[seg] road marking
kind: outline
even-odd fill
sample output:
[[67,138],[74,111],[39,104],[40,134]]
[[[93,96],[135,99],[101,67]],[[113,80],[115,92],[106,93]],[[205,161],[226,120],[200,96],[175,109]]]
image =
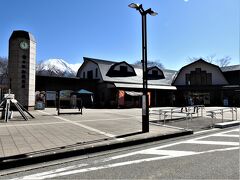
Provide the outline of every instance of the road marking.
[[[72,169],[80,168],[89,165],[87,164],[77,164],[79,165],[75,165],[66,167],[53,170],[40,173],[39,173],[32,175],[27,176],[25,179],[30,179],[28,180],[33,179],[38,179],[39,177],[46,176],[52,174],[54,174],[59,173],[64,171],[68,171]],[[14,180],[18,179],[22,179],[20,178],[14,178]]]
[[239,135],[227,134],[217,134],[213,136],[222,137],[235,137],[239,138],[240,136]]
[[[92,127],[81,124],[67,119],[59,116],[55,116],[53,117],[64,121],[75,125],[78,126],[82,127],[83,128],[87,129],[91,131],[98,132],[96,133],[102,134],[109,137],[114,138],[117,136],[115,135],[101,131],[97,129],[93,128]],[[126,139],[123,138],[117,138],[116,140],[122,141]],[[44,114],[48,114],[49,116],[49,113],[37,110],[40,112]]]
[[[116,156],[108,158],[107,158],[103,161],[105,162],[118,159],[127,157],[139,154],[144,154],[146,150],[140,150],[142,151],[137,151],[129,153]],[[149,151],[152,150],[159,150],[165,148],[171,147],[176,145],[183,144],[188,141],[190,141],[190,140],[189,140],[185,140],[181,141],[173,143],[160,146],[155,147],[148,149]],[[216,133],[214,134],[213,134],[202,136],[195,138],[191,139],[191,142],[192,141],[196,142],[196,143],[193,144],[197,144],[197,141],[198,142],[200,142],[195,140],[203,139],[209,137],[215,136],[215,135],[220,133]],[[235,130],[230,130],[223,132],[226,133],[233,132],[235,131],[239,131],[234,129]],[[239,144],[234,144],[235,147],[235,145],[239,146]],[[213,142],[215,142],[214,140]],[[225,143],[224,145],[226,145]]]
[[[64,171],[65,171],[62,167],[61,170],[58,169],[54,171],[52,171],[42,172],[46,174],[47,175],[41,175],[40,177],[39,173],[37,174],[30,175],[19,178],[15,178],[14,180],[19,179],[17,180],[24,179],[38,179],[55,178],[55,177],[71,175],[86,172],[95,171],[99,170],[112,168],[124,166],[129,165],[136,164],[144,162],[148,162],[160,160],[169,159],[179,157],[189,156],[193,155],[197,155],[215,152],[220,152],[225,151],[236,150],[240,148],[238,147],[230,147],[232,148],[227,148],[214,150],[210,150],[201,152],[191,152],[194,154],[189,153],[183,154],[179,154],[175,156],[174,155],[170,156],[153,157],[153,158],[142,159],[130,161],[127,161],[118,163],[108,164],[100,166],[91,167],[89,168],[79,169],[63,172]],[[60,173],[54,173],[57,172],[60,171]]]
[[205,132],[220,130],[217,128],[213,128],[209,130],[205,130],[194,132],[194,134],[198,134],[207,133]]
[[[25,124],[27,123],[21,124],[2,124],[1,123],[0,128],[13,127],[29,126],[42,125],[46,125],[59,124],[70,123],[68,122],[64,122],[60,121],[62,122],[58,122],[44,123],[31,123]],[[87,120],[73,121],[76,122],[87,122],[102,121],[107,121],[122,120],[129,120],[129,118],[115,118],[113,119],[95,119]]]
[[239,146],[239,142],[231,142],[217,141],[210,141],[196,140],[198,141],[194,140],[189,140],[183,143],[197,144],[201,144],[216,145],[220,145],[235,146]]
[[186,151],[170,150],[164,150],[148,149],[150,150],[141,151],[141,154],[146,154],[157,155],[161,155],[175,157],[183,156],[192,155],[196,154],[196,152],[190,151]]

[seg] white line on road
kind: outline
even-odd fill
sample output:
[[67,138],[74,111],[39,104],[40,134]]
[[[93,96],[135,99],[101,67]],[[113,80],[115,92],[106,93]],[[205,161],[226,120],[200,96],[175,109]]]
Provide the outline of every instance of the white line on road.
[[[4,124],[0,126],[0,128],[13,127],[29,126],[45,125],[59,124],[70,123],[68,122],[64,122],[60,121],[62,122],[58,122],[44,123],[45,122],[41,123],[31,123],[15,124]],[[73,121],[76,122],[87,122],[102,121],[107,121],[122,120],[129,120],[129,118],[115,118],[113,119],[93,119],[87,120]]]
[[183,154],[182,155],[178,154],[177,156],[171,155],[173,156],[164,156],[151,158],[135,160],[131,161],[127,161],[118,163],[108,164],[105,165],[92,167],[83,169],[79,169],[63,172],[64,170],[61,167],[61,171],[63,171],[59,173],[54,173],[59,170],[43,172],[48,175],[39,176],[39,173],[14,179],[14,180],[19,179],[38,179],[55,178],[55,177],[71,175],[80,173],[94,171],[99,170],[112,168],[124,166],[129,165],[136,164],[144,162],[148,162],[166,159],[170,159],[172,158],[188,156],[193,155],[198,155],[207,153],[220,152],[225,151],[236,150],[240,148],[238,147],[230,147],[232,148],[227,148],[214,150],[210,150],[201,152],[193,152],[193,154],[189,153]]
[[140,152],[142,153],[140,154],[146,154],[157,155],[161,155],[175,157],[183,156],[192,155],[196,154],[197,152],[190,151],[186,151],[170,150],[164,150],[148,149]]
[[[72,169],[80,168],[89,165],[87,164],[77,164],[79,165],[75,165],[66,167],[53,170],[40,173],[39,173],[32,175],[27,176],[26,179],[38,179],[44,176],[45,176],[58,173],[71,170]],[[13,180],[22,179],[20,178],[13,178],[15,179],[11,179]]]
[[202,144],[215,145],[219,145],[234,146],[239,146],[239,142],[232,142],[218,141],[210,141],[196,140],[198,141],[192,140],[190,140],[183,143],[198,144]]
[[217,134],[213,136],[222,137],[235,137],[239,138],[240,136],[239,135],[227,134]]
[[[87,129],[91,131],[98,132],[96,133],[102,134],[106,136],[114,138],[115,137],[116,137],[115,135],[101,131],[97,129],[81,124],[67,119],[62,117],[56,116],[53,117],[64,121],[75,125],[78,126],[82,127],[83,128]],[[48,115],[50,114],[42,111],[38,111],[45,114],[49,114]],[[123,138],[118,138],[120,139],[116,139],[121,141],[125,139]]]

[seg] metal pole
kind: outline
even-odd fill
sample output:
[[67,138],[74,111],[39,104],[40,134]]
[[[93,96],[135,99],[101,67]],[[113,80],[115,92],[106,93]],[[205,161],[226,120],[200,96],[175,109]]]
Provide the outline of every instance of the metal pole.
[[148,97],[147,76],[147,39],[146,22],[146,14],[144,11],[142,14],[141,12],[142,18],[142,57],[143,75],[143,89],[142,106],[142,131],[143,133],[148,132],[149,132],[149,110]]

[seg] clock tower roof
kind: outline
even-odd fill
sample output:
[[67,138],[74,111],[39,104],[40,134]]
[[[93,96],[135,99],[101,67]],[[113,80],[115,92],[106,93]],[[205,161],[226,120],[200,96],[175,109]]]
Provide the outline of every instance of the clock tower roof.
[[25,38],[32,41],[36,42],[34,36],[30,33],[26,31],[22,30],[16,30],[15,32],[14,30],[9,40],[15,39],[18,38]]

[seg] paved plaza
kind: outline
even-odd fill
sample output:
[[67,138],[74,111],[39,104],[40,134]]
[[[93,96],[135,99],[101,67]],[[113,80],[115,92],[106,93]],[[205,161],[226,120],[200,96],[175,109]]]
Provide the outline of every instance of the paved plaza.
[[[142,120],[141,109],[137,108],[133,109],[83,109],[83,114],[67,114],[57,116],[57,112],[55,108],[47,108],[44,110],[39,110],[31,111],[31,114],[34,115],[35,119],[29,118],[28,122],[22,118],[18,112],[14,112],[13,118],[8,121],[7,123],[1,120],[0,125],[0,156],[3,161],[8,158],[13,156],[20,155],[32,156],[36,153],[51,153],[59,151],[57,150],[69,149],[73,150],[77,148],[86,146],[107,145],[111,143],[116,143],[128,141],[133,141],[137,139],[145,139],[153,137],[159,137],[167,135],[181,134],[192,128],[195,130],[201,130],[201,128],[195,129],[193,127],[205,125],[209,126],[212,122],[211,118],[206,117],[206,111],[215,107],[213,107],[204,109],[203,117],[199,119],[194,118],[191,120],[187,119],[177,120],[179,117],[172,121],[168,121],[164,123],[158,119],[158,115],[154,115],[150,114],[150,133],[141,133],[142,129]],[[224,113],[224,121],[232,121],[231,113]],[[239,120],[240,108],[238,108],[238,115],[237,119]],[[158,108],[154,108],[149,111],[151,112],[154,110],[158,110]],[[180,113],[180,116],[184,117],[186,115]],[[221,119],[214,119],[221,122]],[[74,110],[68,110],[69,112]]]

